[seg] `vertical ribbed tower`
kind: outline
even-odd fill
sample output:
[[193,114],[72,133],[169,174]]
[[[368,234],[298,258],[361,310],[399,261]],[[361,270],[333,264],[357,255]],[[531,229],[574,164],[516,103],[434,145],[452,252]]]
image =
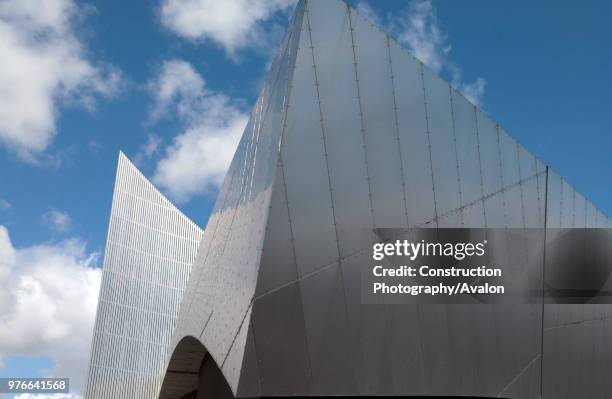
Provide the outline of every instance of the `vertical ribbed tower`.
[[177,313],[203,231],[184,215],[154,187],[121,152],[119,157],[105,253],[101,286],[92,344],[85,399],[145,399],[157,397],[163,377],[165,357],[170,338],[175,326]]

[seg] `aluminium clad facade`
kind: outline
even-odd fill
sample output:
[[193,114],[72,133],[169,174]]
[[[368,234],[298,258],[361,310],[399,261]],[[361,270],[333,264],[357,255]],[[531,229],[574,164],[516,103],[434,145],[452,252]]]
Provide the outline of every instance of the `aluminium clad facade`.
[[157,190],[121,152],[119,158],[105,253],[100,293],[95,323],[85,395],[86,399],[144,399],[157,397],[165,370],[163,368],[168,344],[175,325],[178,308],[203,231],[186,217]]
[[[300,0],[280,49],[271,67],[223,183],[205,231],[201,231],[156,190],[124,156],[120,153],[89,372],[86,398],[221,398],[439,395],[526,398],[612,397],[612,380],[606,375],[612,367],[612,304],[554,304],[558,290],[582,288],[570,276],[594,270],[566,270],[550,259],[529,263],[527,273],[548,303],[492,304],[488,303],[385,305],[363,303],[360,277],[380,228],[486,228],[539,229],[546,232],[546,249],[564,241],[558,228],[597,229],[596,275],[601,293],[612,292],[612,242],[610,234],[612,221],[465,97],[380,30],[340,0]],[[516,259],[533,256],[525,249]]]
[[[611,330],[611,305],[474,304],[466,305],[371,305],[362,303],[360,277],[362,265],[367,262],[376,229],[418,227],[530,228],[581,227],[611,228],[611,220],[527,150],[481,110],[394,41],[344,3],[337,0],[300,0],[281,48],[271,68],[220,192],[201,244],[184,297],[168,354],[168,371],[159,398],[206,397],[206,371],[214,361],[235,397],[446,395],[527,398],[583,397],[588,392],[603,397],[612,393],[612,382],[602,376],[612,365],[612,339],[604,335]],[[186,383],[181,374],[201,375],[199,381],[195,377]],[[601,254],[610,270],[610,254]],[[609,278],[603,287],[612,288]]]

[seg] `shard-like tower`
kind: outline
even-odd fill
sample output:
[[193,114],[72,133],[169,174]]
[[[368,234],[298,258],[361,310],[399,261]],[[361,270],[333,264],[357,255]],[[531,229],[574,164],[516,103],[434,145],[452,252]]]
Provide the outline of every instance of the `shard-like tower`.
[[[611,221],[473,104],[395,42],[340,0],[301,0],[297,6],[279,54],[274,61],[226,177],[201,242],[179,312],[177,326],[168,349],[167,368],[160,398],[182,398],[439,395],[524,398],[605,397],[612,395],[612,380],[606,376],[612,366],[612,307],[608,305],[503,304],[439,305],[375,305],[361,303],[361,265],[369,260],[375,229],[416,227],[555,228],[610,228]],[[610,267],[610,252],[599,254]],[[608,278],[602,286],[610,290],[612,283]]]
[[163,378],[166,351],[175,326],[178,310],[203,231],[184,215],[157,190],[121,152],[119,157],[105,252],[101,286],[95,323],[85,395],[86,399],[156,398]]

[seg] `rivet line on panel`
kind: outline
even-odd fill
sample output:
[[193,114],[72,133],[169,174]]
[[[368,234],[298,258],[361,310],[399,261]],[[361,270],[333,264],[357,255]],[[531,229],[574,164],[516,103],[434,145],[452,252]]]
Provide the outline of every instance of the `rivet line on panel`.
[[323,149],[328,183],[329,187],[331,211],[332,215],[332,223],[334,228],[336,247],[338,258],[340,258],[340,242],[337,227],[337,221],[334,203],[334,197],[332,188],[331,177],[327,147],[327,138],[322,107],[321,104],[321,99],[319,87],[319,82],[315,56],[315,49],[312,38],[312,31],[310,21],[310,15],[309,8],[306,6],[305,13],[307,22],[312,60],[313,64],[315,84],[317,97],[317,100],[320,116],[321,131],[323,140]]
[[[500,178],[502,189],[505,188],[504,170],[504,166],[502,163],[501,138],[500,140],[500,129],[499,124],[496,124],[496,133],[497,143],[498,159],[500,174]],[[502,203],[504,219],[504,226],[508,228],[507,207],[506,200],[506,196],[502,193]],[[520,181],[520,176],[519,179]]]
[[[321,121],[321,128],[324,139],[323,143],[325,156],[325,162],[327,171],[329,188],[330,186],[331,207],[337,252],[338,265],[340,274],[342,277],[342,269],[340,263],[341,254],[340,249],[340,241],[337,226],[337,221],[333,195],[330,169],[329,168],[329,162],[327,152],[327,133],[325,128],[323,111],[321,105],[321,98],[318,86],[319,81],[313,42],[309,8],[307,6],[306,11],[306,15],[309,33],[309,38],[312,47],[311,52],[313,63],[315,65],[314,72],[315,82],[317,82],[317,96],[319,103],[319,109]],[[342,289],[345,312],[345,316],[348,317],[346,301],[346,295],[343,278],[342,280]]]
[[574,188],[572,191],[573,195],[572,218],[572,226],[570,227],[575,227],[575,216],[576,198],[576,191]]
[[[523,186],[521,183],[519,187],[520,192],[521,206],[521,212],[522,222],[523,228],[526,228],[527,223],[526,222],[526,216],[524,200],[524,193]],[[518,167],[519,175],[519,183],[522,179],[522,174],[523,172],[521,167],[520,156],[520,147],[518,141],[515,141],[516,153],[516,158]],[[537,168],[536,171],[537,173]]]
[[425,110],[426,132],[427,139],[428,145],[429,161],[430,167],[432,188],[434,207],[434,219],[436,223],[436,226],[438,226],[438,210],[436,197],[435,180],[433,164],[432,148],[431,139],[430,126],[428,112],[429,114],[425,83],[424,68],[424,64],[419,61],[421,79],[422,81],[422,87],[424,104]]
[[[278,156],[284,195],[287,208],[287,212],[292,252],[296,276],[299,276],[298,264],[295,243],[296,241],[294,232],[293,221],[289,200],[287,188],[283,157],[281,152],[279,152]],[[285,121],[281,137],[284,135],[288,113],[288,105],[291,94],[291,89],[288,94],[287,108],[285,109],[284,116]],[[308,367],[311,377],[311,381],[313,378],[311,365],[310,352],[308,349],[308,340],[305,338],[305,344],[307,349],[309,366]],[[302,299],[302,292],[301,287],[298,283],[298,289],[300,297],[300,305],[302,312],[302,319],[305,325],[304,313]],[[315,81],[315,86],[318,92],[318,81]],[[259,378],[260,391],[261,389],[261,376]],[[292,76],[296,66],[294,62],[294,67],[292,72]],[[253,335],[255,340],[255,332],[253,329]],[[311,46],[311,52],[315,49]],[[290,81],[294,81],[291,77]],[[313,67],[315,67],[314,62],[313,63]],[[300,23],[304,24],[301,20]],[[322,117],[321,119],[321,125],[322,123]]]
[[484,224],[485,228],[488,227],[487,213],[485,203],[485,196],[483,172],[481,151],[480,140],[479,124],[478,111],[477,107],[475,105],[473,106],[474,112],[475,124],[475,128],[477,139],[478,160],[479,166],[480,178],[481,194],[483,210]]
[[362,144],[366,173],[366,179],[368,187],[368,195],[373,228],[376,228],[376,222],[373,203],[373,199],[371,183],[370,170],[367,153],[367,146],[365,126],[364,116],[359,81],[359,75],[357,65],[357,60],[355,48],[354,29],[353,29],[351,8],[347,5],[347,10],[352,48],[354,71],[355,78],[360,120]]
[[[453,138],[453,143],[455,155],[457,180],[459,199],[459,204],[463,206],[463,197],[461,179],[460,174],[459,159],[457,141],[456,129],[454,108],[453,93],[453,89],[449,83],[449,92],[451,115],[452,126]],[[464,226],[464,219],[462,211],[460,214],[460,222],[461,226]]]
[[[544,216],[542,212],[541,203],[542,202],[541,193],[540,180],[536,179],[537,196],[538,204],[538,225],[543,225],[544,220]],[[534,155],[533,157],[534,165],[535,169],[534,169],[537,173],[538,168],[538,164],[537,159]]]
[[559,324],[549,326],[544,328],[544,331],[549,331],[565,327],[572,326],[577,326],[586,323],[591,323],[595,321],[604,321],[612,319],[612,316],[602,316],[598,317],[588,318],[585,320],[570,321]]
[[[296,276],[298,280],[300,275],[298,265],[295,243],[295,237],[293,227],[293,222],[290,209],[291,208],[287,207],[288,218],[292,253]],[[302,320],[306,326],[306,324],[302,299],[303,297],[302,289],[300,284],[297,284],[297,286],[300,298],[299,302],[302,313]],[[305,343],[308,355],[307,357],[308,361],[308,367],[310,374],[311,380],[313,380],[313,376],[311,364],[309,345],[307,337],[305,339]],[[288,195],[285,175],[284,168],[281,168],[282,180],[283,187],[285,198],[288,199]]]
[[[544,173],[538,173],[540,174],[533,175],[516,183],[514,183],[506,187],[503,187],[497,191],[486,195],[486,196],[477,199],[457,208],[455,208],[440,215],[439,219],[458,213],[474,205],[479,202],[483,202],[489,199],[505,192],[521,184],[521,183],[529,181],[538,177]],[[419,228],[435,221],[435,218],[432,218],[419,225]]]
[[[252,317],[249,323],[249,327],[252,334],[253,340],[253,349],[255,352],[255,356],[257,364],[258,369],[259,365],[262,361],[261,357],[257,355],[257,335],[254,326]],[[257,393],[261,395],[262,391],[261,373],[257,373],[258,376],[257,381],[258,385],[258,389]],[[248,337],[247,335],[247,339],[248,341]]]
[[[542,265],[541,292],[542,296],[541,317],[540,353],[540,376],[544,376],[543,372],[544,370],[544,334],[545,312],[545,304],[546,260],[546,245],[544,245]],[[545,244],[547,241],[547,236],[548,222],[547,218],[549,179],[549,167],[546,165],[545,174],[546,174],[544,192],[544,235],[543,240]],[[540,378],[540,398],[543,394],[543,378]]]
[[559,226],[562,227],[567,227],[563,225],[563,215],[564,195],[563,197],[564,189],[564,182],[562,178],[559,179],[560,183],[560,201],[559,220]]

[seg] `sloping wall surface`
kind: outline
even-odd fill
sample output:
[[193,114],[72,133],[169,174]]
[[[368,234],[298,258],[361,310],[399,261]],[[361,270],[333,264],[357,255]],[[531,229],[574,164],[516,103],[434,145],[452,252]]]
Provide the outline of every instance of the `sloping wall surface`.
[[136,168],[121,152],[119,158],[105,253],[101,287],[95,324],[85,395],[87,399],[157,398],[164,374],[165,355],[175,324],[179,306],[203,231],[170,203]]
[[[252,300],[256,286],[266,225],[277,165],[279,141],[285,120],[291,77],[296,57],[297,41],[301,27],[301,10],[294,17],[279,54],[271,65],[268,77],[254,107],[251,116],[221,188],[194,263],[193,272],[180,308],[179,319],[170,350],[171,354],[177,345],[180,357],[183,337],[195,337],[202,343],[234,389],[237,388],[250,319]],[[175,385],[177,395],[186,391],[185,387]]]
[[[601,377],[612,363],[612,340],[603,338],[612,313],[610,305],[475,304],[465,305],[370,305],[361,303],[361,266],[369,257],[375,229],[401,227],[485,227],[489,228],[612,227],[611,221],[473,104],[404,49],[339,0],[302,0],[298,5],[277,59],[273,64],[220,193],[197,255],[168,355],[169,371],[196,351],[200,359],[208,350],[236,397],[367,395],[443,395],[530,398],[584,397],[587,392],[612,392],[612,382]],[[167,374],[160,398],[178,398],[197,387],[182,385],[175,374]]]

